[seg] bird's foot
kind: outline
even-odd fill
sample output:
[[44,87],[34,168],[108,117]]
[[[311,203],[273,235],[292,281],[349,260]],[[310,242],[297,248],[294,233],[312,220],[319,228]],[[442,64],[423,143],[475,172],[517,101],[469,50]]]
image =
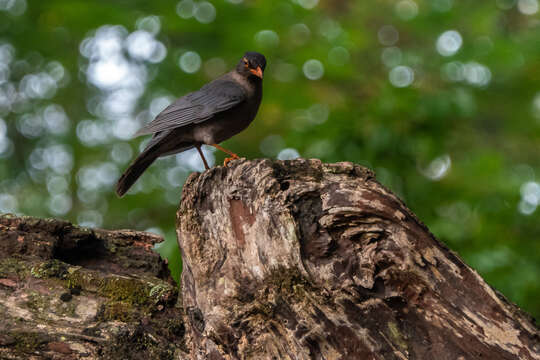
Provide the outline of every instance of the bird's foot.
[[239,156],[235,154],[234,154],[230,157],[228,157],[224,159],[223,166],[228,166],[228,163],[233,160],[239,159]]

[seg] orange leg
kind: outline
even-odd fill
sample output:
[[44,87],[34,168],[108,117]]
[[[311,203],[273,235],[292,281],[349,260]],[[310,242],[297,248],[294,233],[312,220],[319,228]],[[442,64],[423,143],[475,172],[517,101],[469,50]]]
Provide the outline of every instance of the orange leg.
[[227,158],[224,161],[224,166],[227,166],[228,162],[235,159],[239,159],[239,156],[236,154],[224,148],[217,144],[211,144],[211,146],[213,146],[219,150],[220,150],[232,156]]
[[208,164],[205,158],[201,149],[201,146],[199,145],[197,145],[195,146],[199,153],[202,159],[206,170],[210,169],[209,168]]

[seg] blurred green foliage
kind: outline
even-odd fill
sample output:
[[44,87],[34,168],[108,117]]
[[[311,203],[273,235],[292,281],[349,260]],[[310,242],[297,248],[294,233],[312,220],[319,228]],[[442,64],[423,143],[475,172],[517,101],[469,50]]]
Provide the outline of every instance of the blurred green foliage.
[[[131,134],[175,98],[195,89],[233,66],[246,50],[261,51],[269,59],[264,82],[265,95],[256,121],[246,130],[224,145],[245,157],[317,157],[327,162],[352,161],[374,168],[380,181],[395,191],[441,240],[458,253],[491,284],[532,314],[540,316],[540,208],[540,20],[537,0],[456,1],[452,0],[350,1],[309,0],[144,1],[0,0],[0,212],[62,217],[78,223],[109,228],[131,228],[161,232],[167,239],[157,250],[169,258],[173,273],[178,279],[181,262],[175,240],[174,221],[182,183],[191,171],[203,168],[197,157],[189,154],[157,161],[125,198],[119,199],[112,193],[115,180],[139,150],[144,138],[130,139]],[[215,153],[217,164],[225,154]]]

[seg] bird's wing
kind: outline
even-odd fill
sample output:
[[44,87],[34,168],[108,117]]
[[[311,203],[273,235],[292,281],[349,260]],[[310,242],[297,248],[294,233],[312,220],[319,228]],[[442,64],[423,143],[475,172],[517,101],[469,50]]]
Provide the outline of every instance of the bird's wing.
[[172,129],[195,123],[200,123],[211,118],[215,114],[229,109],[243,102],[246,98],[246,91],[238,84],[229,80],[216,80],[204,86],[198,91],[189,94],[179,99],[164,110],[151,122],[139,130],[136,135],[150,134]]

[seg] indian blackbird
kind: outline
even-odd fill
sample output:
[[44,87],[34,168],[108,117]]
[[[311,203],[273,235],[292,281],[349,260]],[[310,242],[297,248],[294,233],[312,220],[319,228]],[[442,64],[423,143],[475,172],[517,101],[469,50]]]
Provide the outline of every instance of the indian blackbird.
[[246,52],[234,69],[209,83],[205,85],[199,90],[188,94],[178,99],[164,110],[151,122],[138,131],[135,135],[154,134],[144,150],[133,162],[123,174],[118,181],[116,189],[118,196],[122,197],[148,167],[159,157],[179,153],[195,147],[198,151],[206,169],[210,169],[201,149],[202,144],[210,145],[232,156],[224,160],[224,166],[230,160],[239,158],[236,154],[217,145],[245,129],[254,119],[259,107],[262,97],[262,81],[266,60],[262,54],[255,52]]

